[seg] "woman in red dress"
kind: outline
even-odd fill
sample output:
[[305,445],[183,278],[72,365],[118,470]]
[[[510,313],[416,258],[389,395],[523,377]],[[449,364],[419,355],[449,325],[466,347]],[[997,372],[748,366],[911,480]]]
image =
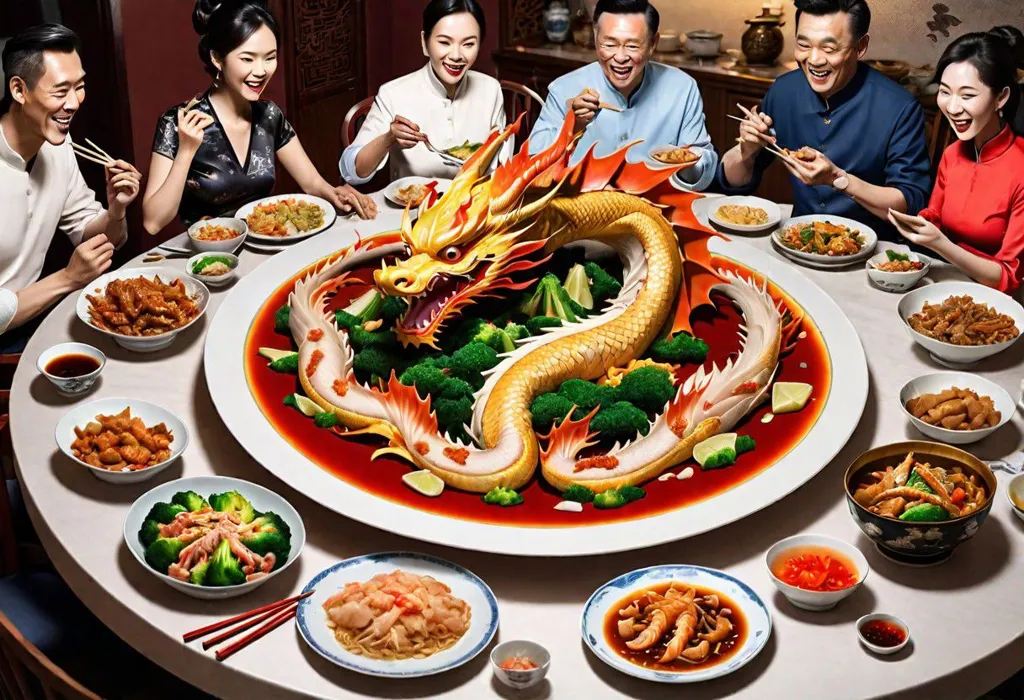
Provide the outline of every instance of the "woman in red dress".
[[936,101],[959,139],[944,151],[929,206],[913,218],[890,210],[889,219],[906,238],[937,253],[977,281],[1010,294],[1018,291],[1024,278],[1024,136],[1013,132],[1014,114],[1020,107],[1020,90],[1017,82],[1014,48],[1024,37],[1016,28],[999,27],[987,33],[973,33],[962,36],[948,47],[937,65],[936,80],[940,86]]

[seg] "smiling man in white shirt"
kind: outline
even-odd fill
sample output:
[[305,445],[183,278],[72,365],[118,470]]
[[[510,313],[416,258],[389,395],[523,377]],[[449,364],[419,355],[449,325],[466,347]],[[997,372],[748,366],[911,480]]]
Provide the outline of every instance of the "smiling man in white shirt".
[[[139,192],[141,175],[130,163],[119,160],[105,168],[108,211],[102,207],[84,181],[68,136],[70,125],[85,96],[83,71],[76,34],[59,24],[35,26],[10,40],[3,49],[2,62],[7,91],[0,106],[0,247],[0,335],[39,315],[66,294],[81,288],[109,268],[115,248],[126,241],[125,210]],[[77,246],[66,268],[39,280],[46,253],[58,228]]]

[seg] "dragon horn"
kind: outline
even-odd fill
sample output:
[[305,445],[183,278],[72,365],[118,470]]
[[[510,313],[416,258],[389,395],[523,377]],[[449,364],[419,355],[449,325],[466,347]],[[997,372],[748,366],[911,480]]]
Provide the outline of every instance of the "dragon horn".
[[508,213],[537,177],[553,166],[569,153],[570,148],[582,134],[574,134],[575,114],[569,110],[558,137],[551,146],[534,158],[529,155],[529,142],[523,145],[520,152],[496,171],[492,181],[490,211],[493,216]]

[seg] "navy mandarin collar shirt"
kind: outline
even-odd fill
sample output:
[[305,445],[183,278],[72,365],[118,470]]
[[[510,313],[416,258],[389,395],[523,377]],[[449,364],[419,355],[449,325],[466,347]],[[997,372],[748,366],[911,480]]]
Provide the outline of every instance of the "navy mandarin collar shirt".
[[[874,185],[897,188],[904,194],[910,214],[915,214],[925,206],[930,187],[929,168],[923,111],[917,100],[905,89],[865,64],[860,64],[852,81],[827,101],[815,93],[800,69],[780,76],[767,92],[759,109],[773,119],[779,146],[794,150],[807,146],[822,152],[838,167]],[[793,215],[826,214],[854,219],[874,229],[883,239],[901,240],[892,226],[872,214],[847,195],[828,186],[808,186],[790,175],[794,196]],[[757,189],[764,171],[777,158],[765,149],[756,159],[753,179],[744,187],[731,187],[720,165],[717,179],[721,189],[728,194],[751,194]]]

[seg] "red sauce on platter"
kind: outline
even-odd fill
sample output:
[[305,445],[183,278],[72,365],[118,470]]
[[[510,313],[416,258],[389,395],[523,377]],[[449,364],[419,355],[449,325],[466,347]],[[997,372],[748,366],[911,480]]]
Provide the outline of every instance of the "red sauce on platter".
[[68,378],[80,377],[90,374],[100,368],[100,362],[91,356],[78,353],[56,356],[45,365],[45,372],[55,377]]
[[824,547],[798,547],[783,551],[771,564],[771,571],[774,576],[785,583],[805,590],[826,592],[843,590],[855,585],[859,579],[858,570],[849,558],[832,549]]
[[[556,511],[553,507],[562,500],[558,492],[544,481],[539,472],[521,492],[526,502],[511,509],[486,505],[480,495],[447,488],[438,498],[426,499],[404,485],[400,477],[411,469],[408,462],[386,456],[371,463],[370,457],[383,443],[372,436],[345,438],[315,426],[313,421],[282,403],[283,397],[297,390],[296,377],[271,371],[258,352],[259,347],[293,350],[290,338],[274,332],[273,314],[286,302],[295,282],[310,270],[303,270],[271,294],[251,324],[246,346],[246,373],[251,392],[266,419],[297,451],[334,476],[374,496],[426,512],[478,522],[519,527],[574,527],[641,519],[695,504],[734,488],[774,465],[803,440],[817,422],[830,391],[832,378],[829,352],[815,323],[806,317],[801,328],[807,335],[797,342],[795,350],[783,358],[775,381],[807,382],[814,387],[812,398],[803,411],[775,416],[769,424],[760,419],[771,411],[770,401],[760,406],[732,430],[756,439],[756,450],[742,455],[734,466],[703,472],[690,462],[696,471],[692,479],[645,483],[646,497],[621,508],[602,510],[587,506],[582,513]],[[693,332],[711,347],[705,366],[714,361],[721,367],[729,355],[739,352],[739,325],[743,318],[728,299],[717,297],[718,309],[703,307],[692,316]],[[372,280],[372,267],[352,272],[352,276],[367,283],[344,286],[330,305],[340,308],[366,291]],[[763,282],[763,277],[732,260],[715,257],[716,265]],[[775,285],[768,283],[769,293],[795,310],[800,308]],[[680,379],[697,370],[690,364],[679,371]]]
[[900,626],[892,622],[885,620],[872,620],[860,627],[860,632],[866,641],[876,646],[886,648],[895,647],[903,643],[906,639],[906,631]]
[[[609,646],[620,656],[634,664],[650,670],[682,673],[705,669],[728,660],[744,645],[748,635],[748,624],[741,610],[730,598],[715,590],[694,586],[698,598],[708,595],[718,595],[720,602],[719,609],[730,608],[729,619],[734,627],[726,639],[712,647],[709,657],[700,663],[693,663],[680,659],[664,663],[660,661],[671,639],[671,629],[667,630],[655,645],[643,650],[635,650],[628,647],[618,631],[618,623],[621,618],[618,611],[626,608],[649,590],[664,595],[674,582],[669,581],[635,591],[621,599],[606,612],[604,623],[604,637]],[[691,587],[684,583],[683,588]]]

